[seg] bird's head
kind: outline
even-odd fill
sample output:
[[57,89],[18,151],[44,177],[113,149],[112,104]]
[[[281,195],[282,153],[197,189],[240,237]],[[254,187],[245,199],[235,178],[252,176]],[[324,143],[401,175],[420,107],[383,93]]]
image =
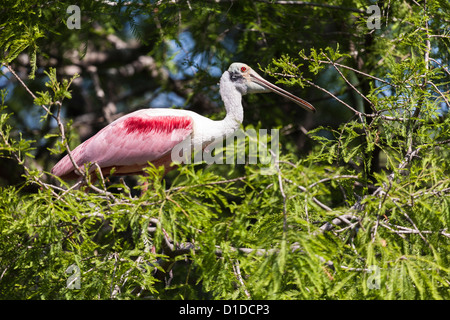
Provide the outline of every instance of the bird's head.
[[229,75],[231,80],[241,92],[242,94],[253,93],[260,93],[273,92],[278,94],[292,101],[308,111],[315,112],[315,108],[311,104],[304,100],[288,92],[269,82],[264,79],[250,67],[244,63],[240,63],[236,62],[231,64],[228,70]]

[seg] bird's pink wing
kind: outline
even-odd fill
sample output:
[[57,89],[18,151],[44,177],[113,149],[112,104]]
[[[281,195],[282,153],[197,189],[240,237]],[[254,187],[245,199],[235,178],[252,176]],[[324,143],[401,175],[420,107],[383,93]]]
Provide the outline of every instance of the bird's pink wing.
[[[152,113],[148,110],[141,110],[118,119],[106,127],[72,151],[72,155],[77,165],[81,167],[86,163],[92,163],[96,162],[101,168],[138,165],[144,165],[148,162],[156,161],[169,152],[179,143],[189,137],[193,129],[193,119],[189,116],[184,114],[176,115],[164,115]],[[74,169],[73,165],[67,154],[52,170],[52,173],[58,176],[64,176],[71,173]]]

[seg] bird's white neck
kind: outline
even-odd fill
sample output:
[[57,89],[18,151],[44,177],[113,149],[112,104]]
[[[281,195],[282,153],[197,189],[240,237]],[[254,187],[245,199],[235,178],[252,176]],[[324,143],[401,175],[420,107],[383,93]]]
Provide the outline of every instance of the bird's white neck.
[[194,144],[202,144],[205,148],[209,143],[219,139],[223,139],[233,134],[237,130],[238,130],[243,121],[242,93],[237,89],[235,84],[230,79],[229,71],[225,71],[220,80],[220,94],[226,110],[226,117],[222,120],[216,121],[212,121],[208,118],[200,117],[198,123],[203,121],[206,123],[198,126],[194,136]]
[[226,117],[221,121],[219,125],[223,126],[222,129],[225,135],[231,134],[239,128],[243,121],[244,114],[242,104],[242,93],[238,91],[234,84],[231,80],[228,71],[225,71],[220,80],[220,94],[225,106],[226,112]]

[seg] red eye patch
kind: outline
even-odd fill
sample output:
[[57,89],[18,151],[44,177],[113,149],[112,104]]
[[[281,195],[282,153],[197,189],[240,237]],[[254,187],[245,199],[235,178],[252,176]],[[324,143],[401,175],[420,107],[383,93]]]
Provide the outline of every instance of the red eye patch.
[[241,67],[241,72],[245,72],[247,69],[246,67]]

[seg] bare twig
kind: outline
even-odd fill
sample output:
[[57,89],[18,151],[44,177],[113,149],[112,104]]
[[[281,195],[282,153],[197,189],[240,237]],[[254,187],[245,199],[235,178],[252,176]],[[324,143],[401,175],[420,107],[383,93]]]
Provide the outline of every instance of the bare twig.
[[374,111],[377,112],[376,108],[372,101],[371,101],[363,94],[346,78],[341,71],[333,61],[326,56],[326,57],[329,62],[335,69],[339,74],[344,81],[360,96],[369,103]]
[[[327,61],[323,60],[319,60],[316,62],[327,64],[332,64],[337,67],[346,69],[362,75],[364,76],[380,82],[388,85],[394,87],[398,87],[398,85],[391,83],[390,82],[380,78],[361,71],[345,65],[336,62],[332,62],[330,59]],[[314,61],[316,60],[307,57],[303,57],[304,60],[310,61]]]
[[435,90],[443,99],[447,105],[448,108],[450,108],[450,103],[447,98],[439,89],[433,82],[429,81],[426,82],[431,85],[432,85]]
[[340,175],[332,177],[324,178],[316,182],[315,182],[307,187],[307,189],[308,189],[312,188],[321,183],[333,180],[344,179],[358,179],[358,176],[352,175]]
[[284,234],[286,234],[287,228],[287,220],[286,201],[287,201],[285,192],[284,191],[281,173],[281,171],[279,167],[279,165],[277,162],[277,168],[278,182],[280,190],[283,200],[283,228]]
[[368,116],[367,115],[358,111],[352,107],[347,103],[339,98],[335,95],[329,91],[314,83],[313,82],[306,79],[303,79],[303,82],[304,81],[310,85],[326,93],[331,96],[337,101],[344,105],[345,106],[349,109],[353,111],[356,115],[363,114],[364,116]]
[[247,289],[241,274],[239,263],[238,259],[237,261],[236,259],[235,262],[233,264],[233,269],[234,273],[240,284],[243,289],[244,292],[247,297],[247,298],[251,299],[251,296]]
[[224,184],[245,180],[251,176],[244,176],[240,177],[226,180],[216,181],[215,181],[202,184],[192,185],[186,186],[174,187],[169,189],[168,192],[172,192],[176,191],[176,192],[185,190],[186,189],[195,188],[213,185]]
[[[312,201],[318,205],[318,206],[327,211],[331,211],[333,210],[321,202],[315,197],[312,197]],[[293,181],[289,179],[284,177],[283,179],[288,182],[295,185],[297,188],[303,192],[309,192],[307,188],[299,185],[297,184]]]
[[[334,218],[331,222],[327,222],[319,228],[321,229],[319,230],[326,231],[331,231],[336,226],[338,226],[344,223],[353,228],[355,226],[360,223],[360,218],[352,214],[345,214]],[[351,220],[357,220],[357,222],[352,224]]]
[[405,234],[431,234],[435,233],[440,234],[446,237],[450,238],[450,233],[445,231],[445,229],[437,231],[425,230],[419,230],[415,228],[413,229],[402,226],[397,225],[393,225],[389,223],[385,222],[380,222],[381,227],[382,226],[403,238],[405,238]]
[[[53,102],[57,107],[56,115],[52,113],[48,107],[44,105],[39,105],[44,109],[46,113],[56,121],[60,132],[61,139],[63,142],[70,160],[74,168],[75,173],[79,174],[82,178],[87,186],[99,193],[104,193],[108,198],[113,199],[115,198],[113,194],[108,192],[105,190],[101,190],[90,183],[88,177],[88,173],[81,169],[74,159],[71,149],[66,138],[65,129],[61,119],[61,111],[62,103],[59,101]],[[36,101],[37,97],[20,78],[14,71],[10,65],[3,63],[19,82],[31,96]],[[48,184],[43,183],[42,181],[38,180],[37,183],[47,188],[60,189],[61,188]],[[62,195],[55,194],[59,200]],[[82,184],[78,183],[74,186],[79,186]],[[101,177],[102,175],[101,170],[99,170]],[[21,161],[18,162],[21,163]]]
[[[26,166],[25,161],[21,159],[19,155],[15,152],[14,151],[10,151],[10,152],[14,157],[19,164],[24,168],[25,172],[25,173],[28,177],[32,177],[32,182],[38,185],[39,186],[43,187],[48,190],[50,190],[53,195],[57,197],[59,195],[52,189],[54,189],[58,187],[42,182],[37,176],[30,174],[30,169]],[[6,137],[0,129],[0,135],[2,138],[4,144],[12,149]]]
[[[14,76],[24,88],[32,97],[35,101],[37,98],[34,94],[22,80],[15,72],[11,66],[5,63],[2,63]],[[41,106],[47,113],[51,115],[51,113],[49,109],[44,105],[41,105]]]
[[[413,158],[417,156],[419,153],[421,149],[421,147],[416,148],[418,149],[408,151],[403,160],[396,169],[399,170],[404,169],[405,167],[409,165]],[[389,190],[392,185],[392,182],[395,176],[395,171],[394,171],[387,177],[388,179],[388,183],[383,183],[383,185],[379,187],[374,191],[373,195],[375,196],[379,196],[385,193],[384,188],[388,188]]]

